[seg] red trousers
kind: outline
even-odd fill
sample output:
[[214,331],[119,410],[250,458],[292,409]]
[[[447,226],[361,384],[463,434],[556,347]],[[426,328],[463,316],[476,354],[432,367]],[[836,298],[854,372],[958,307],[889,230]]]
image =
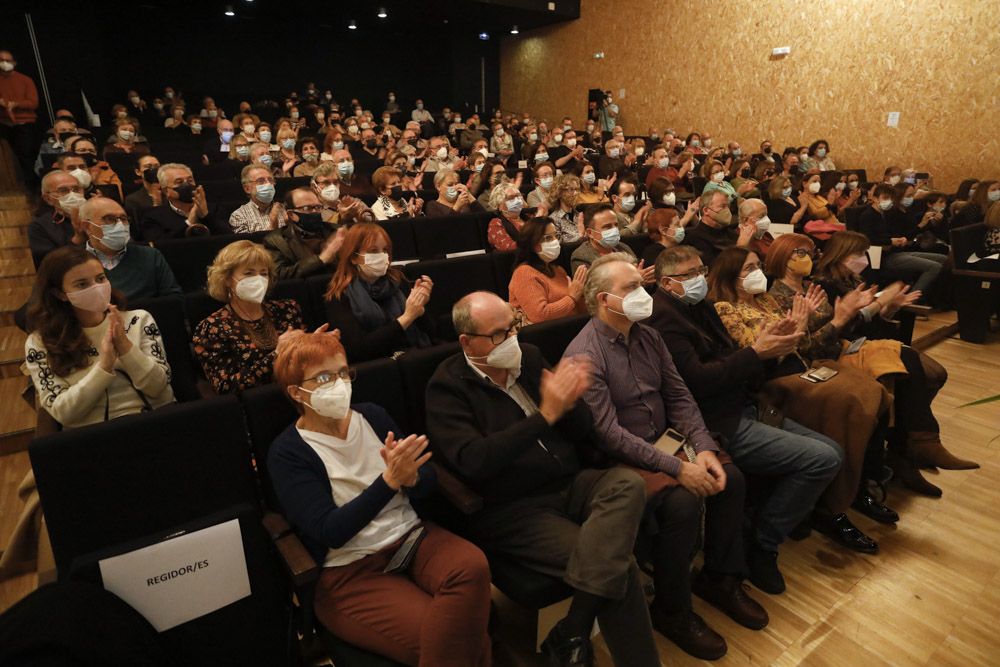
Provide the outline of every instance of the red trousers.
[[491,599],[490,574],[486,558],[476,546],[436,525],[424,523],[426,532],[408,572],[400,574],[383,574],[383,570],[398,547],[399,543],[347,565],[324,568],[317,585],[315,603],[316,616],[329,631],[347,642],[405,664],[423,667],[488,667],[491,663],[491,648],[487,628]]

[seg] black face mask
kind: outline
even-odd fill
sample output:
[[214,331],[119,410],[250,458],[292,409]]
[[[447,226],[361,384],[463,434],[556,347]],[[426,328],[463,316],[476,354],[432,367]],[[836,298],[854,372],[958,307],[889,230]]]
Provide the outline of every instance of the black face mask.
[[390,188],[390,197],[397,200],[401,199],[403,195],[403,190],[402,186],[398,185]]
[[373,139],[368,139],[365,143],[366,148],[370,150],[376,149],[377,145],[377,140]]
[[188,184],[184,184],[173,188],[177,193],[178,200],[183,203],[192,203],[194,194],[195,186]]
[[773,149],[771,148],[773,147],[766,147],[763,149],[763,153],[766,155],[771,153]]
[[312,237],[322,236],[326,229],[326,225],[322,219],[322,214],[317,212],[311,213],[296,213],[298,219],[295,224],[305,236]]
[[155,184],[158,182],[157,177],[158,167],[151,167],[143,170],[142,177],[145,182],[149,184]]
[[88,153],[84,153],[77,156],[84,160],[87,167],[92,167],[96,164],[97,160],[96,156]]
[[64,132],[56,134],[56,140],[60,143],[65,143],[70,137],[77,136],[78,132]]

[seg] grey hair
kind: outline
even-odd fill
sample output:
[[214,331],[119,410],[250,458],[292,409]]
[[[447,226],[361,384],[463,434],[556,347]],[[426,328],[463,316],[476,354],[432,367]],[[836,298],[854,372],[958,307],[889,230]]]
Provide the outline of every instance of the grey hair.
[[505,201],[508,190],[515,190],[519,193],[520,192],[511,181],[504,180],[492,189],[490,195],[488,204],[492,210],[499,210],[501,204]]
[[738,212],[739,210],[739,217],[741,220],[746,218],[755,213],[757,206],[762,207],[766,210],[766,206],[762,200],[757,198],[749,198],[743,200],[739,205]]
[[701,254],[697,249],[692,246],[684,245],[679,245],[662,251],[657,258],[655,266],[656,281],[660,281],[665,276],[674,275],[679,265],[695,258],[700,258]]
[[241,169],[241,178],[240,176],[241,183],[245,184],[249,182],[249,175],[251,171],[259,169],[266,171],[269,175],[271,174],[270,169],[259,162],[252,162]]
[[726,193],[720,190],[713,189],[711,190],[707,190],[703,192],[700,198],[702,208],[708,205],[710,205],[717,193],[726,197]]
[[433,181],[434,186],[437,187],[441,185],[444,181],[447,178],[453,174],[457,174],[457,172],[450,168],[446,169],[439,170],[435,173]]
[[635,266],[634,257],[622,252],[615,252],[601,257],[593,262],[588,269],[584,286],[584,296],[588,311],[592,315],[597,315],[598,309],[597,296],[601,293],[608,292],[611,288],[611,278],[608,266],[615,263],[622,262]]
[[41,191],[44,195],[49,192],[49,188],[56,175],[64,174],[73,178],[69,173],[61,170],[54,170],[49,172],[48,172],[42,177],[41,184]]
[[168,170],[175,169],[179,169],[184,171],[193,177],[193,173],[190,167],[181,163],[168,163],[160,166],[157,173],[157,179],[160,186],[162,188],[168,187],[167,177],[166,175]]

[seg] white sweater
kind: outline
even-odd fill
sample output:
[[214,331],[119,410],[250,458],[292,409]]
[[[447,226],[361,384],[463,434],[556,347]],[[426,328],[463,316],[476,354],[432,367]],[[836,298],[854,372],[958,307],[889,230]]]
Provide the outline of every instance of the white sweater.
[[48,354],[40,337],[35,331],[28,336],[25,346],[27,365],[42,406],[65,428],[77,427],[104,421],[107,412],[107,420],[142,411],[144,404],[136,389],[143,394],[151,407],[156,408],[175,401],[170,383],[170,369],[166,359],[159,330],[153,317],[145,310],[121,311],[125,334],[133,344],[130,351],[116,360],[114,373],[105,372],[97,363],[100,344],[108,327],[108,317],[98,326],[83,329],[91,344],[89,365],[75,369],[66,376],[56,376],[48,364]]

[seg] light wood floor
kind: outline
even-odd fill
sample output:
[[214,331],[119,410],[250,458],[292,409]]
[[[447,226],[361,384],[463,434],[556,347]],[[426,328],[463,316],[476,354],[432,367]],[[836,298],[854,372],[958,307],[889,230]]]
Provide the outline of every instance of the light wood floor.
[[[788,592],[775,598],[754,590],[752,594],[767,607],[772,621],[763,632],[747,631],[696,598],[695,609],[729,641],[729,653],[717,665],[900,666],[966,667],[1000,665],[1000,634],[993,625],[1000,617],[1000,463],[995,456],[1000,448],[1000,403],[961,409],[959,405],[1000,391],[1000,335],[992,334],[985,346],[964,343],[954,337],[937,345],[929,352],[947,368],[951,377],[934,404],[946,444],[955,454],[981,462],[982,469],[970,472],[942,472],[931,479],[945,490],[943,499],[920,498],[894,486],[888,503],[902,514],[897,528],[883,527],[859,515],[853,521],[881,543],[881,555],[865,556],[844,551],[818,535],[782,546],[779,563],[788,581]],[[0,455],[0,546],[6,545],[21,507],[15,490],[29,467],[27,452]],[[501,604],[506,645],[496,657],[496,665],[544,665],[530,650],[533,630],[526,614]],[[0,582],[0,612],[36,588],[37,576],[31,573]],[[671,666],[700,664],[664,639],[658,638],[662,661]],[[951,312],[918,324],[918,335],[955,319]],[[604,667],[612,664],[598,640],[599,662]]]

